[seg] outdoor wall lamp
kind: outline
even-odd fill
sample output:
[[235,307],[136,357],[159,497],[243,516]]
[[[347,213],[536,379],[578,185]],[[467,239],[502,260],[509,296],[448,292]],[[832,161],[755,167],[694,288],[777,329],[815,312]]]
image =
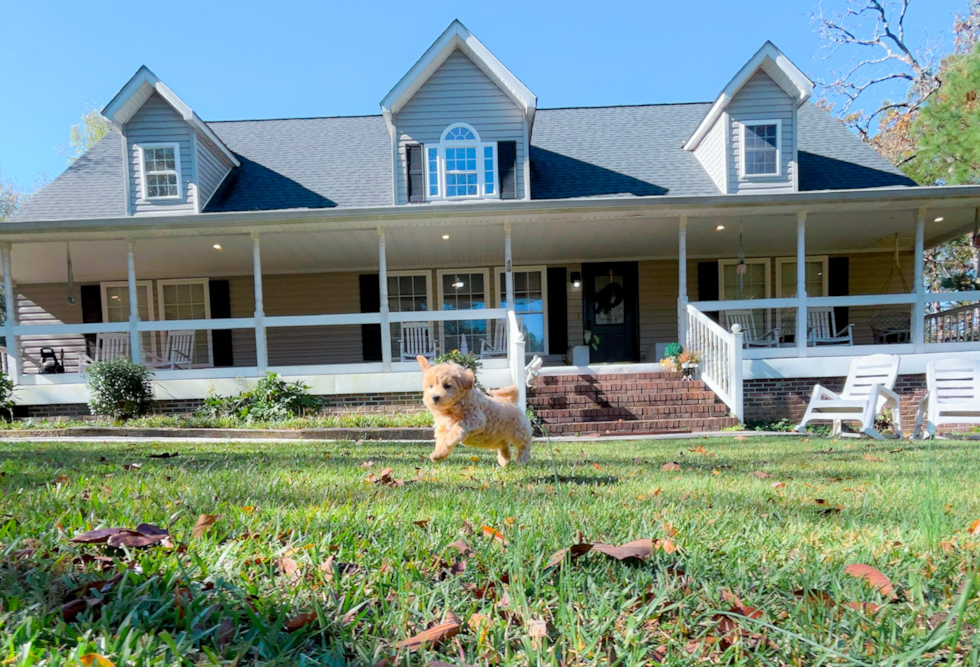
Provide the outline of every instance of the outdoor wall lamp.
[[573,289],[577,290],[581,288],[582,283],[581,272],[577,271],[573,271],[570,275],[571,284]]

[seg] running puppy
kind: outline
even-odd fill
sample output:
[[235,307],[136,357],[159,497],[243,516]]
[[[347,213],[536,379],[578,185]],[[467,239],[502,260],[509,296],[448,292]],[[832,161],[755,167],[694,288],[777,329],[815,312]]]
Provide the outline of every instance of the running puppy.
[[448,457],[456,445],[461,444],[473,447],[496,450],[498,463],[505,467],[511,460],[511,445],[518,449],[517,462],[523,464],[530,460],[532,433],[530,421],[516,404],[516,386],[495,390],[489,397],[476,387],[474,373],[455,363],[432,364],[420,355],[417,359],[423,371],[423,401],[434,417],[435,429],[435,447],[430,456],[431,461],[441,461]]

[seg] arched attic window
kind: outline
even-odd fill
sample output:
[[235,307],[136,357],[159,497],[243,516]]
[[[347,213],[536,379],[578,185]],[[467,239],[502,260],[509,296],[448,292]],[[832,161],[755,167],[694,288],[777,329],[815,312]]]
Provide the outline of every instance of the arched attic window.
[[445,128],[439,144],[426,144],[426,191],[428,200],[446,200],[498,198],[497,177],[497,142],[482,142],[478,133],[473,127],[464,123],[455,123]]

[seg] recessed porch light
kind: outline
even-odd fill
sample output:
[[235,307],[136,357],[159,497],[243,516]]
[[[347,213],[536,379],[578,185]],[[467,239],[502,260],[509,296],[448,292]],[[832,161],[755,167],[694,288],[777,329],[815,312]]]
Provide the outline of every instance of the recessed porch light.
[[219,244],[213,244],[213,249],[220,251],[223,249],[221,245]]
[[443,240],[449,240],[450,236],[447,234],[443,234],[442,237]]
[[716,227],[716,231],[721,231],[725,229],[725,226],[723,225],[717,225]]
[[934,222],[938,223],[944,221],[944,217],[943,216],[939,216],[934,219]]
[[119,296],[117,295],[111,295],[110,298],[116,300],[120,299],[119,298]]

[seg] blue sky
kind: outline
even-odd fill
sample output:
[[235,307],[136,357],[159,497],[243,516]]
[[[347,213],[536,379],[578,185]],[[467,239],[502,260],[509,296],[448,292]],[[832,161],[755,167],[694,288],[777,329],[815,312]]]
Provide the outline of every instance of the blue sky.
[[[766,39],[770,39],[813,79],[827,74],[833,67],[822,56],[810,13],[819,9],[819,0],[702,0],[695,2],[652,0],[610,3],[574,0],[491,3],[279,0],[275,2],[235,1],[104,2],[95,7],[58,1],[4,0],[0,62],[0,168],[23,187],[31,186],[40,171],[52,178],[64,170],[69,128],[87,108],[102,108],[142,64],[146,64],[205,120],[364,114],[379,113],[379,101],[454,18],[458,18],[538,96],[540,107],[583,106],[713,100],[727,81]],[[966,0],[913,0],[905,25],[914,46],[940,41],[949,44],[953,16],[966,5]],[[847,0],[823,0],[825,13],[841,8]],[[846,62],[838,57],[832,64],[839,68]]]

